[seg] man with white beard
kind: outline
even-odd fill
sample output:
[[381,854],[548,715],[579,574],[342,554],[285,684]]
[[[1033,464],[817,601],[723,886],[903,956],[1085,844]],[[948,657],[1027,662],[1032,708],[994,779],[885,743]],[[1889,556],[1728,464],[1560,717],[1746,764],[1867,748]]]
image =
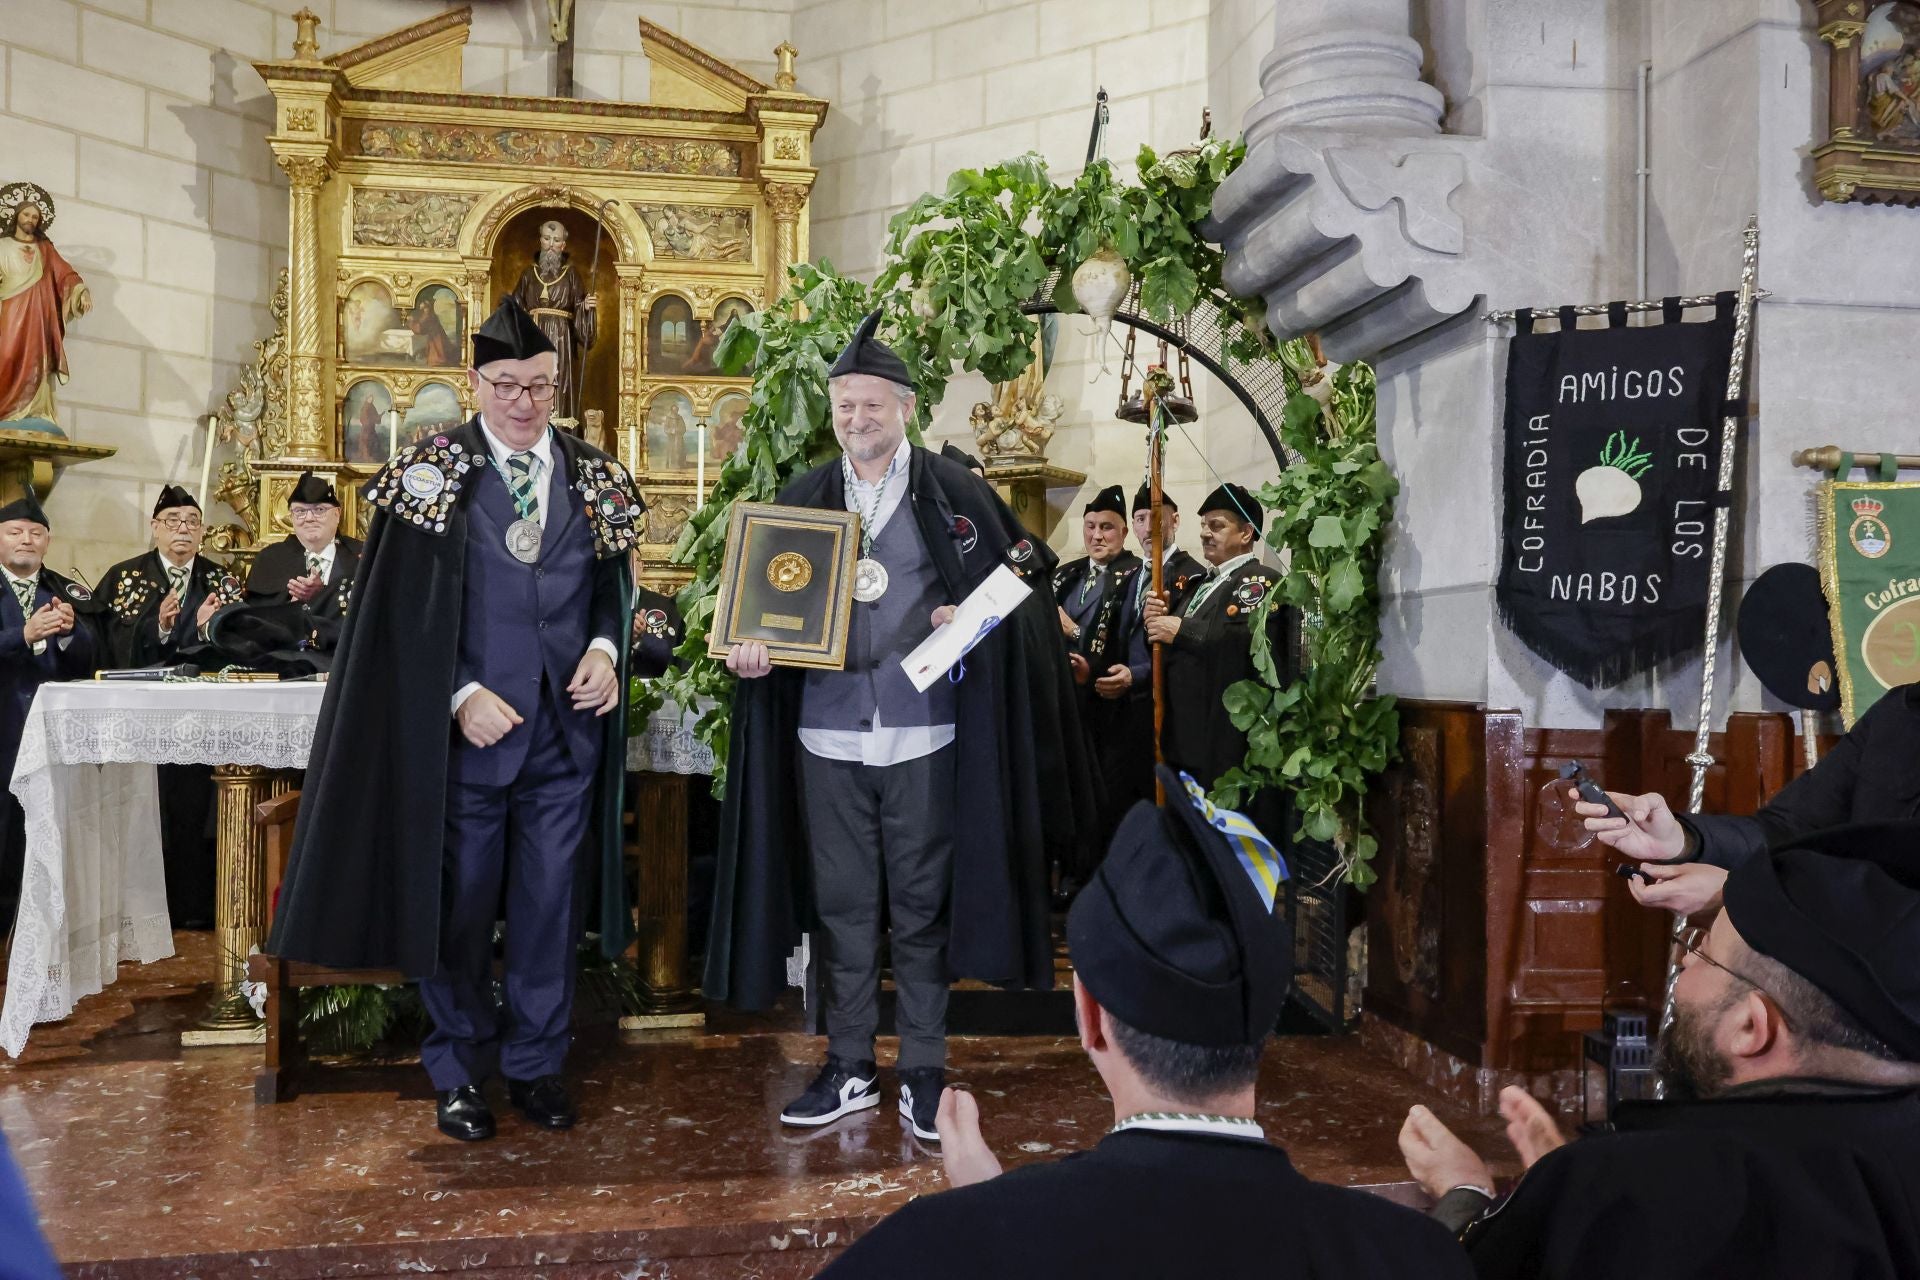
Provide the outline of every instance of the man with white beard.
[[597,301],[588,282],[584,285],[567,252],[569,233],[564,223],[549,220],[540,227],[540,247],[533,263],[523,271],[513,293],[530,314],[553,346],[559,360],[555,381],[558,391],[552,407],[552,418],[570,420],[573,434],[579,434],[580,410],[580,372],[586,352],[597,339]]

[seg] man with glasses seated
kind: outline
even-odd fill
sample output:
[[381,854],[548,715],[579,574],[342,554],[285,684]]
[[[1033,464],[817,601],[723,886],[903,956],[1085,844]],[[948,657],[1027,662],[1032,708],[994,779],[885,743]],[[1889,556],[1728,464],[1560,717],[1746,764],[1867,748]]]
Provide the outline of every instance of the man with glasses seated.
[[[134,668],[175,663],[181,650],[194,644],[217,609],[240,598],[241,588],[222,566],[199,554],[205,532],[201,509],[195,498],[181,487],[167,484],[158,497],[149,524],[155,547],[142,555],[110,567],[94,594],[106,606],[106,662],[107,667]],[[159,799],[168,902],[174,926],[189,929],[212,928],[214,918],[215,862],[211,823],[212,784],[210,767],[203,765],[162,765],[158,767]]]
[[[620,845],[627,669],[633,591],[628,565],[645,510],[624,467],[589,444],[552,427],[557,354],[532,317],[510,296],[475,334],[469,379],[479,414],[403,448],[367,485],[371,518],[311,752],[296,830],[268,950],[277,956],[339,968],[395,968],[416,979],[432,1023],[420,1055],[437,1093],[440,1132],[465,1142],[492,1138],[496,1122],[483,1090],[496,1072],[528,1124],[569,1129],[578,1115],[563,1077],[583,917],[597,890],[600,910],[591,925],[607,955],[618,956],[632,931]],[[496,999],[493,934],[504,901],[504,970]]]
[[332,485],[308,471],[301,475],[290,496],[289,519],[294,533],[262,550],[256,558],[246,588],[249,602],[285,603],[291,601],[303,605],[312,628],[312,647],[324,653],[334,649],[362,548],[360,541],[338,536],[342,508]]
[[1494,1189],[1485,1164],[1424,1108],[1414,1107],[1399,1137],[1409,1168],[1424,1189],[1441,1200],[1434,1215],[1458,1227],[1481,1277],[1600,1277],[1667,1278],[1844,1276],[1860,1280],[1920,1276],[1920,872],[1913,858],[1920,822],[1835,828],[1735,866],[1711,930],[1688,930],[1672,1022],[1661,1034],[1656,1062],[1666,1101],[1621,1103],[1611,1132],[1568,1143],[1539,1103],[1517,1087],[1503,1090],[1500,1106],[1527,1172],[1504,1205],[1489,1211]]

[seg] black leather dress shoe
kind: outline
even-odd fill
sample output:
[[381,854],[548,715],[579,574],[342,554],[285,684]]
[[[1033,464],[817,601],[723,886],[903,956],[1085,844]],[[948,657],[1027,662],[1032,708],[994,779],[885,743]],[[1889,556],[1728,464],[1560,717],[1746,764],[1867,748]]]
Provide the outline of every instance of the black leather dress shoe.
[[555,1074],[539,1077],[530,1081],[507,1079],[509,1098],[531,1123],[549,1129],[561,1130],[573,1127],[579,1117],[561,1076]]
[[479,1088],[470,1084],[439,1093],[437,1114],[439,1130],[448,1136],[464,1141],[481,1141],[495,1137],[495,1120]]

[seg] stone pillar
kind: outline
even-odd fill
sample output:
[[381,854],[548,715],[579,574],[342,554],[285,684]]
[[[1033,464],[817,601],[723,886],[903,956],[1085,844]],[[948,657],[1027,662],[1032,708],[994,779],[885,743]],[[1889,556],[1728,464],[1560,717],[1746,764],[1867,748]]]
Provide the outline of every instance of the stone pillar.
[[1262,63],[1260,78],[1264,97],[1250,109],[1243,123],[1250,149],[1275,131],[1317,127],[1405,136],[1438,133],[1444,99],[1438,90],[1420,80],[1423,51],[1410,34],[1410,0],[1287,0],[1275,7],[1275,49]]
[[762,183],[762,190],[775,224],[774,258],[768,282],[768,306],[785,293],[789,268],[801,259],[803,250],[799,240],[799,217],[805,206],[810,188],[809,184],[797,182],[769,182]]
[[320,346],[321,306],[317,204],[319,190],[328,176],[328,167],[323,157],[283,154],[275,158],[291,180],[291,227],[289,253],[291,287],[288,408],[289,424],[288,457],[299,459],[323,459],[329,456],[330,416],[323,408],[321,389],[324,362]]

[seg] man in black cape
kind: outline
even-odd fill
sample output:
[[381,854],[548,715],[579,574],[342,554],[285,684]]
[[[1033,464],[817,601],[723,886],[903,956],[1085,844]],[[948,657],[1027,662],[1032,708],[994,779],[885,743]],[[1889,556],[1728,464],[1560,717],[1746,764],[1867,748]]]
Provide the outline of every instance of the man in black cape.
[[309,471],[302,473],[290,494],[288,514],[292,532],[284,539],[259,551],[245,587],[249,603],[297,602],[305,609],[314,650],[330,653],[336,645],[362,547],[360,541],[338,535],[342,507],[332,485]]
[[[1152,758],[1151,742],[1137,742],[1129,731],[1136,719],[1129,714],[1128,695],[1134,679],[1127,663],[1131,636],[1139,627],[1137,584],[1144,562],[1125,549],[1126,517],[1124,490],[1116,484],[1096,493],[1083,509],[1083,557],[1061,564],[1051,577],[1058,618],[1069,647],[1069,655],[1089,757],[1094,762],[1101,798],[1100,816],[1084,849],[1102,854],[1128,808],[1143,796],[1137,778],[1143,767],[1150,776]],[[1061,897],[1070,897],[1093,871],[1091,861],[1062,867]]]
[[[622,884],[619,820],[626,716],[612,713],[625,691],[631,598],[628,552],[637,539],[641,502],[621,465],[546,421],[555,391],[553,349],[521,306],[509,298],[475,335],[471,381],[481,412],[465,424],[402,449],[367,486],[373,515],[347,620],[323,705],[269,951],[287,958],[343,968],[397,968],[418,979],[434,1026],[421,1053],[438,1095],[441,1131],[466,1141],[492,1137],[495,1122],[480,1089],[496,1068],[507,1077],[511,1101],[537,1126],[567,1128],[577,1116],[562,1079],[583,904],[598,890],[601,944],[610,957],[624,949],[632,921]],[[505,1009],[496,1009],[492,994],[493,931],[505,882]]]
[[[785,959],[807,929],[815,938],[830,1046],[820,1078],[781,1115],[788,1124],[819,1125],[879,1102],[872,1044],[877,1018],[880,892],[884,868],[901,1047],[902,1116],[923,1139],[937,1138],[932,1119],[944,1074],[946,985],[953,976],[1045,989],[1053,978],[1046,891],[1046,858],[1084,830],[1086,778],[1061,639],[1046,587],[1051,558],[988,488],[962,467],[904,439],[914,400],[907,368],[873,333],[878,313],[868,317],[828,374],[836,433],[848,453],[795,479],[778,496],[779,504],[863,513],[863,582],[855,592],[856,616],[846,671],[822,674],[770,669],[764,645],[738,645],[727,661],[743,679],[736,689],[705,991],[749,1009],[766,1008],[785,986]],[[965,656],[963,676],[916,695],[897,662],[978,584],[1003,563],[1030,577],[1036,592]]]
[[1066,1277],[1297,1277],[1303,1280],[1465,1280],[1471,1269],[1443,1227],[1380,1196],[1308,1181],[1265,1136],[1256,1116],[1260,1054],[1291,986],[1291,934],[1272,906],[1286,867],[1268,840],[1242,816],[1211,806],[1181,777],[1162,768],[1167,805],[1137,804],[1126,816],[1107,855],[1071,909],[1067,925],[1080,1042],[1113,1100],[1114,1127],[1085,1152],[1004,1171],[982,1138],[974,1095],[949,1089],[939,1111],[949,1192],[917,1198],[863,1236],[822,1273],[823,1280]]
[[[193,495],[171,483],[158,494],[149,524],[154,547],[140,556],[112,565],[102,577],[95,594],[104,607],[105,667],[138,668],[196,660],[185,652],[197,648],[215,611],[242,598],[241,584],[222,566],[201,554],[205,530],[202,510]],[[212,929],[215,920],[216,854],[213,833],[213,785],[210,765],[158,765],[157,772],[161,836],[169,912],[176,929]]]
[[1484,1164],[1423,1108],[1413,1110],[1400,1141],[1417,1180],[1440,1199],[1435,1215],[1460,1226],[1478,1274],[1490,1278],[1685,1280],[1773,1276],[1893,1280],[1920,1275],[1920,860],[1920,823],[1908,822],[1820,832],[1734,868],[1714,926],[1682,936],[1689,957],[1675,987],[1675,1018],[1661,1036],[1656,1065],[1666,1087],[1666,1101],[1620,1103],[1612,1131],[1567,1143],[1539,1103],[1517,1088],[1503,1091],[1500,1105],[1528,1170],[1506,1203],[1488,1212],[1493,1187]]
[[[1167,699],[1162,744],[1166,760],[1210,788],[1223,773],[1242,764],[1248,747],[1245,733],[1235,728],[1224,704],[1224,691],[1241,680],[1260,679],[1251,651],[1253,634],[1248,624],[1264,600],[1278,587],[1279,575],[1258,561],[1263,509],[1246,488],[1230,482],[1222,484],[1202,502],[1199,512],[1202,552],[1211,567],[1208,575],[1190,594],[1177,613],[1150,592],[1144,609],[1147,640],[1167,646],[1164,659]],[[1285,677],[1292,667],[1291,652],[1296,616],[1293,608],[1275,604],[1266,619],[1275,668]],[[1280,830],[1271,801],[1256,806],[1259,821]]]
[[[96,643],[92,625],[100,606],[89,588],[44,567],[51,532],[48,518],[30,489],[20,498],[0,508],[0,574],[9,590],[0,594],[0,777],[10,778],[28,711],[40,684],[85,678],[95,668]],[[10,929],[23,873],[25,849],[24,813],[9,790],[0,805],[0,931]]]

